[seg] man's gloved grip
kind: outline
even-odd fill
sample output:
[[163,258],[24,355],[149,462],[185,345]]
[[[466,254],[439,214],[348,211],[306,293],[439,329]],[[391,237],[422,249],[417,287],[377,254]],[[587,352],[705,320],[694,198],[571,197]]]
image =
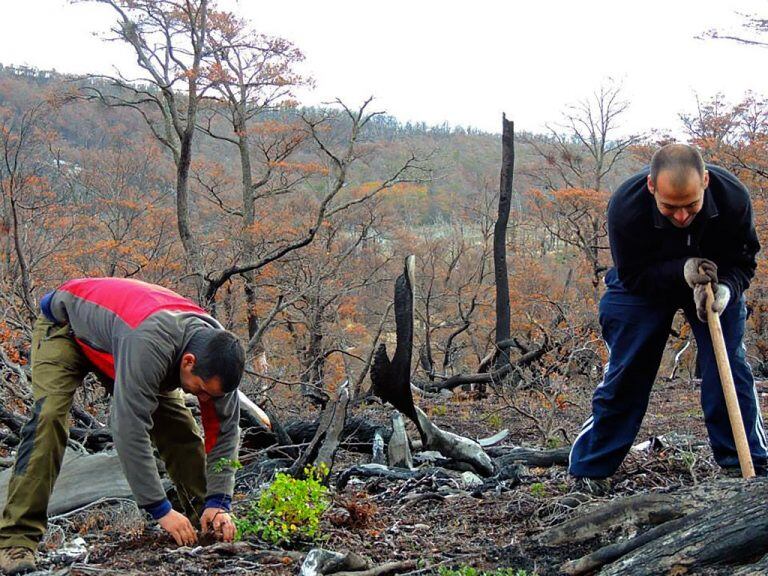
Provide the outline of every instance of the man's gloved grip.
[[723,312],[730,302],[731,292],[727,285],[721,283],[716,286],[714,294],[714,301],[711,309],[719,315]]
[[[707,284],[700,284],[693,287],[694,300],[696,307],[697,315],[700,321],[707,322],[707,311],[706,307],[707,301]],[[712,310],[719,315],[723,312],[729,303],[731,294],[729,288],[724,284],[716,284],[714,291],[714,298],[712,306]]]
[[705,258],[689,258],[684,265],[683,273],[686,282],[692,289],[699,285],[705,285],[710,283],[717,284],[718,280],[717,271],[717,265],[712,261]]

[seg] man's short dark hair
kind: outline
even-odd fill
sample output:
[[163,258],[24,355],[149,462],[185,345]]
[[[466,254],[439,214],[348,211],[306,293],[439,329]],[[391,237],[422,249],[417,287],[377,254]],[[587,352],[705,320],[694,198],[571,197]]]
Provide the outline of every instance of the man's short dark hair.
[[693,170],[702,178],[704,177],[705,165],[700,152],[695,147],[684,144],[674,143],[664,146],[655,152],[652,158],[650,168],[650,176],[652,183],[656,185],[658,175],[663,171],[670,171],[672,185],[679,188],[686,185]]
[[245,355],[243,347],[237,336],[231,332],[224,330],[211,328],[198,330],[192,337],[185,351],[194,355],[196,360],[192,373],[206,381],[217,376],[220,380],[223,392],[228,393],[237,389],[243,374],[245,362]]

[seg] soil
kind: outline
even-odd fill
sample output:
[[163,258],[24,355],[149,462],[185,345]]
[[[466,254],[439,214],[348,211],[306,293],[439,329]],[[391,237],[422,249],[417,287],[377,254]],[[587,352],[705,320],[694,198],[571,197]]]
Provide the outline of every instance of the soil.
[[[607,534],[580,547],[542,548],[531,537],[575,514],[573,499],[568,496],[570,482],[564,467],[526,469],[520,480],[500,483],[495,489],[481,493],[458,489],[442,493],[442,499],[409,500],[412,494],[430,492],[432,479],[397,481],[379,479],[351,482],[341,494],[334,494],[332,506],[321,521],[322,540],[282,550],[254,540],[235,551],[211,544],[191,549],[177,547],[158,528],[133,512],[103,506],[54,523],[48,539],[50,547],[79,534],[87,541],[88,559],[52,562],[51,553],[44,553],[44,567],[60,574],[86,575],[97,574],[297,574],[304,554],[317,545],[337,551],[351,550],[369,557],[375,564],[409,559],[418,561],[418,574],[437,573],[439,567],[512,568],[543,576],[557,574],[561,563],[580,556],[623,535]],[[581,504],[589,507],[614,497],[650,491],[672,491],[722,475],[708,448],[696,381],[657,381],[637,443],[653,437],[667,437],[661,449],[631,453],[613,479],[611,495]],[[438,425],[469,437],[487,437],[506,427],[511,432],[503,444],[544,447],[544,439],[531,420],[506,407],[502,398],[493,392],[483,400],[459,393],[448,399],[417,399]],[[567,401],[551,406],[537,392],[516,392],[518,405],[544,422],[550,414],[567,435],[561,442],[570,442],[588,414],[591,388],[587,385],[567,391]],[[334,474],[346,467],[368,461],[368,455],[341,451],[334,466]],[[386,421],[390,409],[378,404],[356,409],[375,420]],[[287,419],[301,408],[288,404],[275,407]],[[733,566],[697,572],[703,575],[730,574]],[[559,435],[551,434],[548,442],[551,447]],[[267,557],[258,551],[271,550],[275,552]],[[238,494],[241,501],[254,495]]]

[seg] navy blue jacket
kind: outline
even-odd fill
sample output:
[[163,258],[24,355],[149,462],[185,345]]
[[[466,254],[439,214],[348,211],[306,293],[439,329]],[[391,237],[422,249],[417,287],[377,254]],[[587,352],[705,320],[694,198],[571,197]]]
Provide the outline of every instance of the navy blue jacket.
[[717,263],[719,281],[730,287],[733,302],[747,289],[756,269],[756,256],[760,248],[753,221],[752,208],[748,190],[733,174],[718,166],[706,165],[710,175],[709,186],[705,191],[703,207],[687,228],[677,228],[658,211],[653,195],[649,193],[647,185],[648,168],[626,180],[612,195],[608,208],[608,230],[612,256],[619,278],[626,289],[637,294],[678,303],[691,296],[691,290],[685,282],[683,272],[684,262],[691,257],[705,257]]

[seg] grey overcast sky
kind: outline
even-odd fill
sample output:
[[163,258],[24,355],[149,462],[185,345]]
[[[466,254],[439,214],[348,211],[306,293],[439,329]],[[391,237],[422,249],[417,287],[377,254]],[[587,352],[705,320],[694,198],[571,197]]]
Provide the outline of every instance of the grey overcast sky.
[[[741,20],[737,13],[768,13],[767,0],[569,0],[507,1],[399,0],[378,1],[330,0],[220,0],[219,5],[250,19],[258,30],[292,40],[307,56],[303,69],[316,79],[316,89],[299,94],[303,103],[315,104],[339,98],[353,105],[373,94],[376,106],[403,121],[445,122],[499,132],[501,112],[516,121],[517,129],[542,130],[545,123],[556,123],[566,105],[589,95],[609,76],[622,82],[631,107],[623,123],[623,131],[658,129],[679,131],[679,112],[694,112],[696,95],[705,100],[720,91],[735,102],[748,90],[768,96],[768,50],[720,40],[697,40],[695,36],[710,28],[736,29]],[[72,73],[130,71],[134,65],[128,46],[101,41],[94,33],[106,31],[115,18],[110,8],[99,4],[70,4],[64,0],[0,0],[0,62]]]

